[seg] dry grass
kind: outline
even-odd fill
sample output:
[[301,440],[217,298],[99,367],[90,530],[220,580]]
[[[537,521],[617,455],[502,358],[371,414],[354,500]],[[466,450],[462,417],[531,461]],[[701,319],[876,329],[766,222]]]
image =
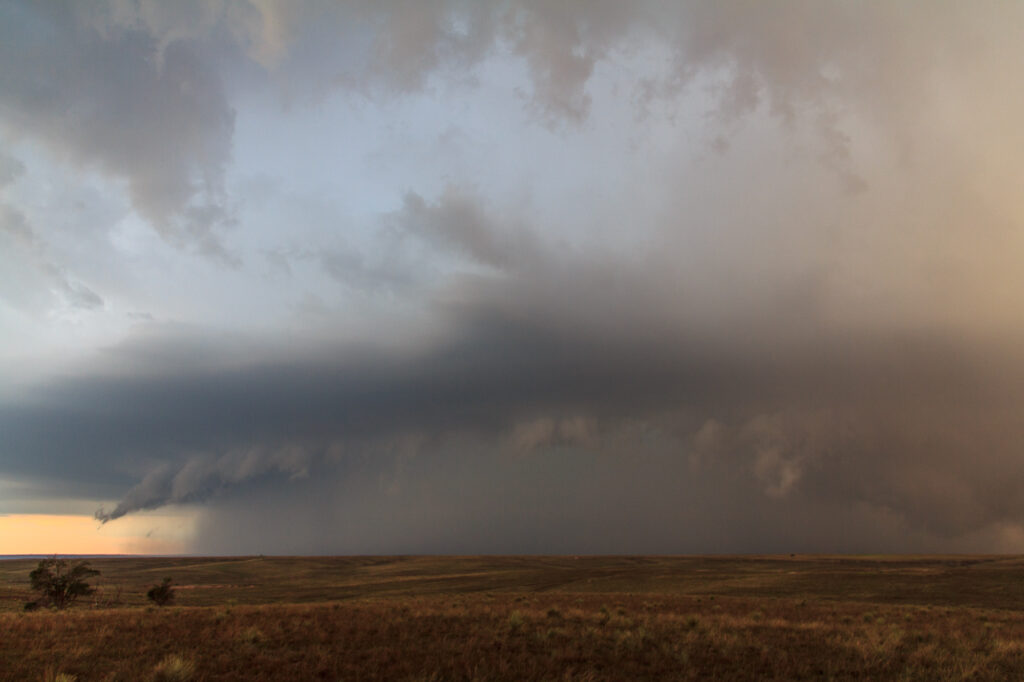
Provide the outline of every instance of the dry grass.
[[160,661],[153,669],[152,678],[153,682],[188,682],[193,679],[195,672],[195,665],[191,661],[186,659],[179,655],[169,655]]
[[[1024,612],[1015,596],[1023,573],[1016,561],[1005,559],[968,563],[963,560],[839,563],[838,558],[791,562],[787,559],[582,559],[532,559],[379,559],[292,560],[300,569],[318,561],[331,575],[275,585],[281,604],[240,603],[237,588],[196,588],[208,606],[97,608],[86,604],[66,612],[0,613],[0,680],[275,680],[279,679],[378,680],[741,680],[858,679],[999,680],[1024,678]],[[188,560],[182,567],[205,574],[210,584],[226,585],[224,566],[240,583],[261,585],[267,574],[251,568],[259,563]],[[941,594],[913,577],[948,587],[980,575],[971,589]],[[130,564],[167,574],[167,564],[155,559]],[[893,598],[877,577],[911,588]],[[637,565],[632,592],[622,562]],[[795,574],[806,589],[796,594],[785,587]],[[335,590],[357,590],[362,580],[364,596],[330,594]],[[310,598],[311,583],[325,590],[319,603]],[[306,603],[288,603],[287,589],[292,589]],[[289,560],[274,559],[271,573],[287,567]],[[805,576],[789,572],[800,565]],[[718,570],[704,572],[716,560]]]

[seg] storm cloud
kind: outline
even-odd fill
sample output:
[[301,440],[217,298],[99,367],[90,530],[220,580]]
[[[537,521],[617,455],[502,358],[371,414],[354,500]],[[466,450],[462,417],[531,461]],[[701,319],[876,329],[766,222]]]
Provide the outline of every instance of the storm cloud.
[[[0,158],[1,322],[7,338],[1,357],[12,388],[0,393],[0,478],[30,485],[40,498],[94,499],[99,523],[171,504],[196,509],[200,520],[190,550],[209,553],[294,552],[1018,551],[1024,544],[1022,273],[1019,131],[1024,95],[1014,82],[1024,10],[1003,2],[909,8],[889,3],[462,3],[237,2],[10,4],[0,11],[0,137],[12,143]],[[73,208],[47,188],[76,191]]]

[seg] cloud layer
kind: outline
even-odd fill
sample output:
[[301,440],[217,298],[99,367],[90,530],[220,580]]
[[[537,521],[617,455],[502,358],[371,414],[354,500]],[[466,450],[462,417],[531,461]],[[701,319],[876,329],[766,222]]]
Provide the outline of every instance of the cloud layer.
[[[12,143],[0,157],[1,321],[10,338],[70,338],[49,355],[9,340],[2,356],[19,389],[0,394],[0,479],[29,482],[39,494],[108,500],[95,516],[102,523],[165,505],[195,505],[201,512],[196,552],[1018,551],[1024,542],[1019,445],[1024,434],[1020,341],[1024,335],[1019,138],[1024,98],[1015,82],[1023,10],[1003,2],[917,9],[882,3],[473,3],[225,2],[8,3],[0,14],[0,137]],[[36,365],[20,374],[17,359],[34,353]]]

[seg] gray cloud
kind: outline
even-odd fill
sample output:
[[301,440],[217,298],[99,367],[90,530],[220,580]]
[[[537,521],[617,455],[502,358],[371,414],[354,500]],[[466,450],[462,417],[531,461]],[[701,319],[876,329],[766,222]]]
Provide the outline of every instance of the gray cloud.
[[[435,299],[433,313],[445,333],[374,347],[325,343],[305,352],[261,347],[238,337],[207,338],[198,331],[157,328],[117,347],[88,373],[40,387],[29,403],[0,409],[10,475],[36,477],[59,470],[86,490],[108,490],[113,479],[128,490],[113,510],[96,512],[102,521],[167,504],[207,502],[208,510],[197,547],[259,551],[267,542],[296,551],[750,551],[758,549],[917,549],[1003,546],[1024,509],[1015,452],[1020,433],[1019,354],[1007,345],[962,338],[944,326],[913,332],[897,329],[833,329],[821,319],[816,299],[803,291],[757,298],[758,314],[725,289],[717,301],[734,308],[671,306],[672,280],[660,272],[531,245],[529,257],[489,262],[491,245],[518,226],[494,220],[471,196],[449,194],[435,205],[415,200],[390,220],[454,253],[498,267],[497,276],[457,279]],[[294,509],[283,513],[312,534],[272,538],[263,512],[239,519],[231,510],[288,494]],[[364,528],[348,522],[336,545],[297,544],[322,536],[341,517],[368,519]],[[826,513],[849,534],[829,537],[829,523],[807,524],[807,516]],[[226,514],[236,532],[229,539],[217,524]],[[796,285],[814,290],[818,281],[796,279]]]
[[214,228],[224,223],[223,172],[230,155],[234,115],[219,76],[203,51],[211,48],[193,40],[177,40],[165,44],[141,26],[100,21],[112,6],[95,3],[6,4],[0,53],[1,126],[13,135],[31,135],[45,143],[56,156],[103,170],[126,180],[133,205],[167,238],[181,244],[195,244],[206,251],[224,255]]
[[101,508],[95,512],[95,518],[104,524],[135,511],[158,508],[170,504],[178,504],[205,500],[219,489],[270,473],[287,474],[294,479],[308,475],[309,454],[301,448],[293,446],[271,451],[258,447],[246,450],[233,450],[215,458],[193,456],[177,469],[164,464],[149,473],[129,491],[114,509],[108,512]]
[[[104,308],[104,299],[88,286],[68,273],[65,269],[54,264],[49,246],[44,238],[38,234],[23,211],[17,207],[0,202],[0,235],[17,259],[19,269],[27,270],[67,307],[83,310],[94,310]],[[24,174],[26,168],[18,160],[0,155],[0,201],[3,197],[5,188]],[[29,300],[19,301],[17,296],[10,296],[11,301],[19,303],[27,308],[33,307]],[[29,279],[23,275],[19,278],[22,283]]]
[[[13,237],[24,246],[31,247],[35,240],[35,236],[23,212],[5,202],[0,202],[0,231]],[[4,198],[7,188],[24,175],[25,167],[21,161],[0,151],[0,201]]]
[[[596,66],[634,52],[653,41],[669,49],[668,67],[637,82],[637,95],[648,110],[654,99],[673,100],[688,86],[708,86],[726,134],[765,103],[771,114],[788,125],[805,118],[817,132],[818,157],[852,191],[862,191],[867,183],[850,152],[850,116],[856,116],[890,136],[884,140],[911,150],[915,116],[929,100],[927,72],[939,70],[965,81],[976,75],[970,67],[982,60],[934,53],[933,36],[965,24],[979,30],[1000,31],[951,6],[941,8],[921,26],[893,7],[792,3],[770,10],[736,2],[712,5],[648,2],[626,9],[619,3],[486,5],[442,1],[417,3],[415,10],[399,4],[246,2],[229,0],[212,3],[92,3],[8,4],[0,87],[4,99],[0,124],[11,133],[40,139],[57,155],[126,179],[132,203],[167,239],[237,263],[222,245],[220,233],[234,222],[223,180],[231,156],[235,114],[226,80],[265,82],[255,71],[293,88],[314,58],[330,65],[324,77],[306,84],[310,98],[325,90],[386,82],[398,93],[425,89],[432,73],[457,80],[497,53],[523,59],[534,87],[527,104],[551,125],[586,121]],[[362,34],[329,35],[323,35],[324,26],[363,26]],[[1000,36],[981,58],[998,59],[1003,45]]]
[[22,246],[31,248],[35,244],[36,238],[23,213],[15,208],[5,205],[0,204],[0,230],[18,241]]
[[2,190],[19,178],[24,175],[25,169],[24,164],[16,158],[0,152],[0,190]]
[[[483,302],[459,309],[446,341],[397,351],[333,348],[305,360],[259,360],[230,367],[213,355],[203,363],[203,343],[177,355],[146,340],[111,354],[112,369],[143,352],[150,374],[96,375],[60,381],[36,392],[33,404],[0,411],[10,475],[36,476],[59,469],[83,486],[142,476],[112,511],[96,513],[103,521],[165,504],[209,501],[211,520],[253,497],[294,494],[292,515],[323,513],[323,533],[337,513],[389,520],[345,536],[354,544],[331,551],[396,551],[435,539],[438,549],[555,551],[559,532],[574,533],[564,546],[582,551],[679,551],[794,546],[805,548],[870,547],[872,524],[887,519],[878,532],[892,550],[898,537],[916,537],[914,548],[969,547],[974,536],[1015,521],[1022,511],[1014,444],[1022,434],[1013,412],[1021,406],[1015,356],[995,356],[925,337],[814,339],[811,345],[764,347],[742,341],[708,347],[698,339],[598,336],[573,322],[528,318]],[[825,535],[824,528],[760,528],[758,515],[796,519],[818,507],[857,509],[851,544]],[[429,533],[416,541],[416,529],[464,514],[480,523],[459,533]],[[240,532],[238,542],[272,541],[254,525]],[[628,533],[631,524],[654,524],[661,512],[666,526]],[[224,536],[211,527],[201,544]],[[614,518],[610,534],[595,520]],[[673,543],[669,526],[688,538]],[[216,353],[238,354],[219,342]],[[314,470],[316,482],[296,480]]]
[[353,250],[323,250],[315,256],[329,275],[340,283],[357,290],[369,292],[387,291],[404,292],[416,284],[418,279],[413,266],[397,262],[371,262],[360,252]]
[[[538,167],[535,178],[435,177],[389,188],[398,206],[379,212],[365,248],[332,223],[328,241],[259,246],[281,279],[303,280],[295,307],[315,312],[261,340],[197,327],[143,324],[76,372],[67,370],[0,404],[0,473],[117,503],[100,521],[169,504],[203,504],[196,552],[622,551],[968,551],[1018,548],[1024,533],[1024,481],[1018,465],[1022,423],[1018,159],[1011,153],[1024,105],[1017,83],[1019,7],[1005,4],[937,5],[924,12],[886,4],[808,2],[772,6],[751,2],[533,3],[268,3],[7,5],[9,39],[0,41],[0,126],[126,181],[133,204],[171,241],[218,253],[220,228],[233,218],[223,186],[232,152],[233,108],[248,88],[273,87],[288,106],[346,92],[391,102],[436,88],[455,100],[504,67],[531,117],[520,130],[568,153],[592,143],[570,179]],[[380,306],[397,299],[416,311],[390,327],[327,304],[312,271]],[[72,306],[101,309],[107,300],[65,269],[50,265],[51,285]],[[3,234],[45,254],[37,228],[13,205],[0,215]],[[633,130],[620,134],[599,109],[623,101],[636,108]],[[0,184],[19,172],[0,160]]]
[[449,185],[436,203],[431,204],[413,191],[404,196],[402,210],[390,217],[398,228],[437,244],[441,249],[468,258],[474,262],[503,270],[510,269],[521,270],[535,264],[542,256],[542,248],[537,239],[530,231],[520,226],[495,226],[490,216],[477,197]]
[[[51,261],[47,244],[37,233],[22,211],[14,207],[0,203],[0,237],[6,237],[7,243],[19,259],[19,266],[29,270],[38,277],[41,283],[67,307],[82,310],[92,310],[103,309],[104,299],[88,286]],[[17,301],[17,297],[11,296],[11,301]],[[22,276],[21,281],[25,282],[27,278]],[[29,304],[24,307],[33,307]]]
[[80,282],[68,280],[64,274],[55,269],[51,269],[53,279],[60,293],[70,306],[88,310],[104,307],[104,300],[98,294]]

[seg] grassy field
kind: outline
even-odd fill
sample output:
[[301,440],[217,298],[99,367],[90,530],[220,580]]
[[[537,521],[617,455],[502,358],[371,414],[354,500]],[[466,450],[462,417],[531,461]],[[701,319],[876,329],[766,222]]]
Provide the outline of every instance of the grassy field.
[[[96,559],[98,592],[64,612],[23,613],[32,561],[0,561],[0,680],[143,680],[147,679],[236,680],[559,680],[1024,679],[1024,559],[1016,557],[441,557]],[[174,607],[147,607],[145,591],[169,575],[179,587]]]

